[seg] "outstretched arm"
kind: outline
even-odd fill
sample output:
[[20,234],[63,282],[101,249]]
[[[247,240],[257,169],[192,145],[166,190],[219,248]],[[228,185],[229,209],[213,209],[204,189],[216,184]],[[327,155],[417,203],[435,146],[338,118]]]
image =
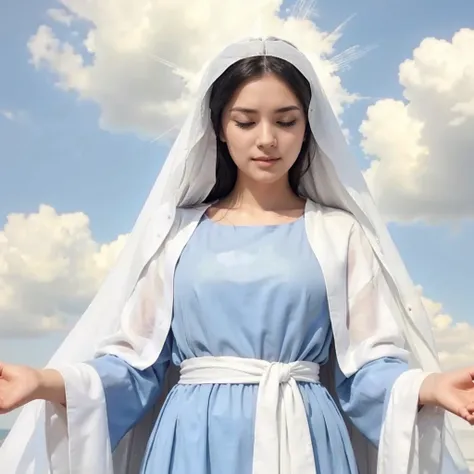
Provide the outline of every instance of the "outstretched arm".
[[0,363],[0,414],[6,414],[34,400],[41,399],[64,405],[66,404],[65,384],[63,378],[59,372],[53,369],[37,369],[30,367],[10,364]]

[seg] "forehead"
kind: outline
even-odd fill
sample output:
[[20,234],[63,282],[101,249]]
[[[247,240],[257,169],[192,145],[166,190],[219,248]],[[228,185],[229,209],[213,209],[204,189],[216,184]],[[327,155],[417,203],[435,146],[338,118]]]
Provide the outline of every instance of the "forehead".
[[262,77],[253,79],[246,82],[236,90],[228,105],[228,108],[238,107],[255,109],[260,111],[267,110],[274,110],[292,105],[296,106],[300,105],[298,99],[290,87],[284,81],[274,74],[268,74]]

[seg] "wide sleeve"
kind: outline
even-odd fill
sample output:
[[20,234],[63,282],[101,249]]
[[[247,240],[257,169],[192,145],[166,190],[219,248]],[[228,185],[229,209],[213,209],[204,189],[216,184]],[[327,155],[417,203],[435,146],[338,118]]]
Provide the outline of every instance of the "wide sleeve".
[[403,332],[399,326],[395,317],[395,312],[400,311],[395,300],[390,291],[378,260],[362,228],[355,222],[349,237],[347,261],[347,310],[346,329],[348,333],[349,347],[343,361],[340,365],[343,372],[348,376],[352,375],[368,363],[380,358],[392,357],[408,363],[409,356]]
[[408,364],[402,360],[390,357],[384,357],[368,363],[359,369],[355,374],[348,378],[343,375],[338,365],[336,365],[335,379],[336,383],[336,391],[341,408],[355,426],[373,445],[378,446],[383,422],[385,418],[390,397],[393,386],[398,377],[408,369]]
[[[149,367],[134,368],[116,355],[108,354],[103,351],[92,360],[56,367],[64,379],[66,395],[66,407],[46,401],[45,418],[45,427],[47,454],[51,474],[64,474],[72,472],[95,474],[114,474],[112,452],[124,435],[139,421],[158,398],[165,373],[170,362],[170,331],[157,358]],[[138,282],[123,311],[122,317],[128,321],[141,320],[153,313],[153,308],[148,308],[149,294],[153,289],[154,279],[153,266]],[[125,351],[128,346],[128,341],[123,341],[122,345]]]
[[351,232],[348,245],[347,288],[348,307],[346,328],[349,345],[346,354],[337,354],[339,367],[336,379],[337,393],[342,406],[352,421],[367,438],[378,447],[377,472],[399,474],[436,472],[441,459],[441,445],[443,438],[444,412],[434,407],[425,407],[419,411],[419,389],[428,373],[409,367],[409,353],[402,329],[397,322],[396,313],[400,309],[388,286],[380,264],[361,226],[355,223]]
[[170,363],[171,355],[172,333],[170,332],[165,345],[157,361],[151,367],[141,370],[134,368],[122,359],[113,355],[104,355],[93,360],[88,363],[97,373],[100,378],[104,395],[108,429],[112,452],[128,431],[138,423],[149,409],[155,404],[161,393],[166,372]]

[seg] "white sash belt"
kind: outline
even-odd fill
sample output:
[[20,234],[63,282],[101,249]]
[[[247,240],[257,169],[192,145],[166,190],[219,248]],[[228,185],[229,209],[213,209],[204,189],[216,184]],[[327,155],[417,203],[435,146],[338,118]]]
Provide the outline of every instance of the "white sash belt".
[[269,362],[261,360],[232,357],[199,357],[186,360],[181,364],[181,373],[180,384],[259,384],[256,411],[253,468],[253,474],[316,474],[313,448],[304,404],[297,383],[302,382],[319,383],[319,364],[303,361],[288,363]]

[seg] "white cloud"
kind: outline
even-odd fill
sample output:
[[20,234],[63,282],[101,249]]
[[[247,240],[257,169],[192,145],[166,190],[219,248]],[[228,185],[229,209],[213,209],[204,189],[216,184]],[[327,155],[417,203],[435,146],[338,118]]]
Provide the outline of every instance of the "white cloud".
[[474,40],[474,30],[462,29],[454,35],[451,41],[427,38],[415,50],[412,58],[402,63],[399,72],[399,80],[404,89],[404,101],[388,99],[380,100],[367,109],[367,117],[360,127],[363,150],[374,158],[366,175],[370,187],[380,207],[389,219],[403,221],[416,220],[437,221],[449,218],[474,218],[474,164],[472,151],[474,147],[474,56],[471,51]]
[[84,64],[84,60],[82,56],[74,51],[73,46],[66,42],[62,42],[56,38],[51,27],[41,24],[35,36],[29,41],[28,46],[31,56],[31,62],[37,67],[44,63],[48,64],[51,69],[58,75],[58,80],[57,85],[66,90],[76,91],[80,93],[89,89],[90,85],[90,76],[89,72],[90,68]]
[[0,113],[3,116],[7,119],[11,121],[15,120],[14,119],[14,113],[12,111],[8,110],[1,110]]
[[66,24],[64,25],[70,26],[73,20],[74,20],[74,16],[67,12],[67,11],[63,9],[59,9],[53,8],[55,9],[50,9],[46,12],[52,19],[59,23]]
[[27,119],[27,115],[26,112],[18,110],[14,110],[2,109],[0,111],[0,115],[1,115],[6,119],[12,122],[23,122]]
[[314,2],[300,1],[295,9],[299,17],[279,17],[282,0],[255,0],[242,9],[242,0],[174,0],[158,0],[151,2],[144,0],[105,2],[101,0],[60,0],[64,8],[88,29],[82,44],[73,45],[59,39],[52,28],[42,24],[28,42],[32,63],[38,68],[45,66],[56,75],[59,87],[76,92],[83,99],[95,102],[100,106],[102,127],[112,130],[131,131],[147,136],[155,136],[172,127],[180,124],[196,86],[204,64],[230,42],[248,36],[271,34],[290,40],[304,51],[310,51],[310,59],[316,67],[336,111],[340,113],[344,105],[356,99],[343,88],[337,75],[338,71],[357,56],[357,48],[351,48],[347,54],[335,55],[335,45],[341,34],[341,29],[329,34],[318,29],[309,19],[310,7]]
[[52,207],[42,205],[37,213],[26,214],[9,214],[5,228],[0,233],[0,337],[7,337],[13,335],[34,335],[64,329],[72,319],[80,315],[96,292],[103,278],[115,260],[125,242],[126,236],[120,236],[114,241],[108,244],[101,245],[94,241],[90,232],[88,216],[79,212],[59,215]]
[[442,366],[445,370],[474,365],[474,326],[466,322],[455,322],[452,317],[444,312],[442,304],[423,296],[422,300],[427,311],[431,318],[435,339],[437,343],[438,352]]

